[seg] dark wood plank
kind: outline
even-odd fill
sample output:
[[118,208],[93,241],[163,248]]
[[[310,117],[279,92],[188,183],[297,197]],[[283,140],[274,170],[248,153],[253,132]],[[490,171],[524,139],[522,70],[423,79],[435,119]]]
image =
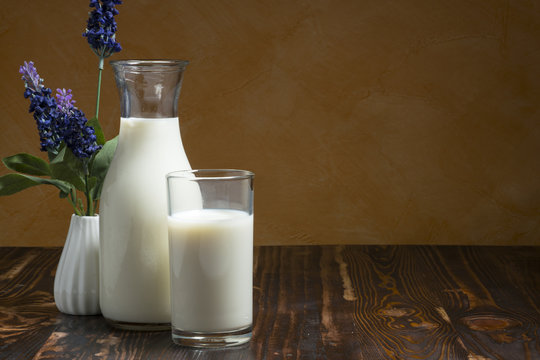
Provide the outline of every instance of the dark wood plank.
[[[387,247],[362,247],[348,248],[346,256],[356,300],[354,315],[361,341],[367,344],[364,354],[369,354],[366,358],[407,359],[540,359],[539,342],[540,336],[539,327],[538,296],[540,269],[538,248],[511,248],[391,246]],[[513,269],[512,276],[508,276],[507,268]],[[520,280],[523,286],[518,286]]]
[[540,359],[540,248],[494,247],[366,246],[286,246],[286,247],[255,247],[254,266],[254,336],[250,344],[242,348],[218,351],[205,351],[182,348],[173,344],[169,332],[139,332],[121,331],[108,327],[101,316],[78,317],[61,314],[55,308],[52,295],[54,273],[61,249],[15,248],[0,248],[0,359],[280,359]]
[[444,290],[434,272],[430,260],[432,249],[427,247],[389,247],[347,248],[342,253],[348,268],[342,272],[342,278],[350,277],[350,298],[355,307],[352,313],[358,330],[357,336],[363,345],[363,353],[367,359],[467,359],[466,352],[459,344],[455,330],[444,318],[444,310],[437,296]]
[[540,313],[538,307],[540,303],[540,261],[537,248],[524,248],[507,251],[503,248],[486,249],[478,247],[438,249],[439,263],[446,264],[454,283],[451,289],[446,291],[446,308],[450,320],[460,337],[460,341],[467,350],[472,358],[502,359],[506,360],[519,359],[540,359]]
[[14,359],[29,359],[38,351],[55,327],[57,311],[52,293],[53,276],[61,253],[58,249],[16,248],[0,248],[0,357]]

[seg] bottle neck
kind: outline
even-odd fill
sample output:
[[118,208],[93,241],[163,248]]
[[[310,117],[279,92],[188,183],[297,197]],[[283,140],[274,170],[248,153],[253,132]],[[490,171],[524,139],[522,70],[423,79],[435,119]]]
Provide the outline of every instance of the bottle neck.
[[125,118],[172,118],[177,117],[178,112],[177,107],[182,81],[184,69],[188,62],[173,60],[126,60],[124,61],[110,61],[114,71],[115,78],[121,101],[121,116]]

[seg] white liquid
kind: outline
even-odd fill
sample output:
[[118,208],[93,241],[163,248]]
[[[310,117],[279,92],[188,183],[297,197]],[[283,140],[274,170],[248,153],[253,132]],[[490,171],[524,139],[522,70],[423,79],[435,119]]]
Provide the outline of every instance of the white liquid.
[[137,323],[170,323],[170,293],[167,218],[167,196],[165,175],[174,170],[191,169],[181,142],[178,118],[153,119],[133,118],[121,118],[119,140],[118,146],[105,180],[100,205],[100,304],[103,315],[110,320]]
[[185,331],[211,331],[215,332],[234,330],[250,326],[252,322],[253,216],[241,211],[229,210],[206,209],[181,212],[168,217],[170,243],[171,265],[172,327]]

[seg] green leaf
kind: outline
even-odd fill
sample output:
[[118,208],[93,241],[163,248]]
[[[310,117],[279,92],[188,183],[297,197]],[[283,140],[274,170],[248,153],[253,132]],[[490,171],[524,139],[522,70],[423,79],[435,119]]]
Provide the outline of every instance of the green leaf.
[[84,192],[86,188],[84,181],[84,171],[82,161],[75,156],[67,146],[63,146],[57,155],[51,160],[50,167],[53,178],[67,182],[73,185],[77,189]]
[[105,143],[105,137],[103,131],[97,118],[93,116],[93,118],[87,121],[87,125],[93,127],[96,136],[96,140],[99,145],[104,145]]
[[96,184],[92,191],[93,199],[97,201],[100,197],[103,183],[111,162],[115,153],[118,141],[118,136],[105,143],[103,147],[96,155],[91,165],[90,172],[90,176],[96,178]]
[[11,156],[7,157],[2,160],[6,167],[12,170],[30,175],[47,176],[51,176],[51,171],[47,162],[42,159],[32,155],[25,153],[21,153]]
[[52,185],[58,188],[62,192],[69,193],[72,187],[71,184],[65,182],[60,180],[51,179],[47,179],[21,174],[8,174],[0,177],[0,196],[4,196],[13,194],[23,190],[27,188],[32,187],[38,185]]

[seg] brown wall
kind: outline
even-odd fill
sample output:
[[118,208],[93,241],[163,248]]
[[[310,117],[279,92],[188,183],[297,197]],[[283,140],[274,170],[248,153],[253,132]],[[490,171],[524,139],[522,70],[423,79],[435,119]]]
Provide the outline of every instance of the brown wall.
[[[118,38],[125,50],[112,58],[183,58],[191,61],[185,77],[180,104],[182,138],[193,168],[226,167],[252,169],[256,174],[256,244],[364,243],[540,244],[540,5],[539,1],[458,0],[449,2],[426,0],[394,1],[343,0],[287,1],[234,0],[230,1],[128,0],[120,8]],[[25,60],[33,60],[49,88],[72,88],[79,107],[93,117],[97,60],[81,36],[86,24],[87,1],[4,1],[0,10],[1,87],[0,126],[0,157],[24,151],[39,155],[37,135],[32,117],[28,114],[18,67]],[[0,245],[63,245],[71,208],[53,188],[39,187],[0,200]],[[119,103],[109,65],[104,73],[101,121],[109,138],[118,133]]]

